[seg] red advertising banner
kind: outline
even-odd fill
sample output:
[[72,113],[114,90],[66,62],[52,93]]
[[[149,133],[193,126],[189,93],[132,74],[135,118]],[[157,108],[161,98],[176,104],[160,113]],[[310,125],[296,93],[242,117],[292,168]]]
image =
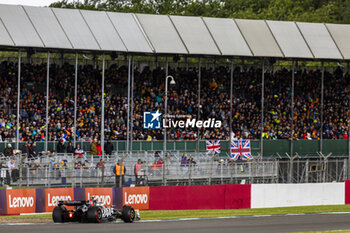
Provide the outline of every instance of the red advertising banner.
[[346,180],[345,183],[345,204],[350,204],[350,180]]
[[93,196],[96,197],[98,202],[102,202],[105,206],[112,206],[113,204],[113,195],[112,188],[85,188],[85,198],[86,200],[91,199],[89,198]]
[[250,208],[251,198],[251,185],[211,185],[209,186],[177,186],[155,187],[150,187],[150,198],[149,210],[172,210],[195,209],[229,209]]
[[224,200],[225,196],[225,185],[212,185],[210,186],[177,186],[155,187],[150,187],[150,195],[151,197],[149,207],[150,210],[172,210],[195,209],[225,209],[225,204]]
[[[57,206],[59,200],[60,201],[65,201],[74,200],[74,193],[73,188],[47,188],[49,189],[45,189],[45,212],[52,212],[54,207]],[[74,209],[74,207],[67,207],[67,209]]]
[[251,186],[250,184],[244,185],[236,184],[232,184],[234,185],[226,185],[224,202],[225,200],[225,209],[234,209],[251,208]]
[[30,213],[35,213],[36,201],[36,190],[34,189],[8,189],[6,190],[7,210],[7,214],[11,214]]
[[134,207],[134,209],[145,210],[149,209],[149,202],[150,198],[149,191],[149,187],[130,187],[126,188],[123,188],[123,205],[130,205]]

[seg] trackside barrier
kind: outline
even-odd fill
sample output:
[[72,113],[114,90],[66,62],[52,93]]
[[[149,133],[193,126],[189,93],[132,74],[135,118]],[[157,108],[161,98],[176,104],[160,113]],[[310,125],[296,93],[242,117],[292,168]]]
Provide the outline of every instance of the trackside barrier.
[[253,184],[252,186],[251,193],[252,197],[251,202],[251,208],[261,208],[282,207],[301,206],[324,205],[336,205],[345,204],[345,187],[344,183],[305,183],[303,184]]
[[58,200],[85,200],[92,196],[97,197],[98,201],[102,202],[106,205],[120,208],[124,205],[132,205],[135,209],[146,210],[150,209],[155,210],[162,209],[166,210],[197,209],[214,209],[237,208],[250,208],[250,185],[212,185],[210,186],[177,186],[155,187],[138,187],[116,188],[58,188],[36,189],[26,189],[0,190],[0,215],[28,213],[34,213],[51,212],[56,204]]
[[121,188],[58,188],[36,189],[14,189],[0,190],[0,215],[11,215],[25,213],[32,213],[51,212],[58,200],[85,200],[92,196],[96,196],[98,200],[107,205],[112,205],[120,209],[124,204],[129,205],[133,205],[136,209],[149,210],[173,210],[196,209],[229,209],[252,208],[278,207],[293,206],[320,205],[350,204],[350,181],[346,181],[342,183],[328,183],[280,184],[224,185],[188,186],[135,187]]
[[243,208],[250,208],[250,201],[251,185],[213,185],[209,186],[175,186],[153,187],[150,188],[150,203],[149,210],[172,210],[195,209],[225,209],[234,208],[238,209]]
[[346,180],[345,183],[345,204],[350,204],[350,180]]

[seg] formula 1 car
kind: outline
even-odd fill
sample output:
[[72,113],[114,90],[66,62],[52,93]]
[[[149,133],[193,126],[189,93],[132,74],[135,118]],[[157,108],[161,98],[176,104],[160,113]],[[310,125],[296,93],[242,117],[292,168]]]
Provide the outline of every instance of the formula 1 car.
[[[91,198],[90,200],[84,201],[59,201],[57,206],[54,209],[52,215],[53,221],[56,223],[70,222],[93,223],[97,223],[112,222],[118,219],[122,220],[126,223],[130,223],[134,222],[135,218],[135,209],[131,206],[123,206],[123,210],[118,210],[111,207],[106,207],[101,203],[97,202],[95,198]],[[73,206],[76,208],[73,210],[67,210],[66,206]]]

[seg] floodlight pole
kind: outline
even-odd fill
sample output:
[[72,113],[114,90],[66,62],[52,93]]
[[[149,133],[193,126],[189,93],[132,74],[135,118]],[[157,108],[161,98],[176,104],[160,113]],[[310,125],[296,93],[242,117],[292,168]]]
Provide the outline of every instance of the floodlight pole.
[[349,110],[350,104],[350,95],[348,95],[348,113],[349,111],[348,120],[348,154],[347,169],[347,179],[349,179],[350,177],[350,108]]
[[324,63],[322,60],[321,65],[321,97],[321,115],[320,119],[321,123],[320,136],[320,151],[322,154],[323,150],[323,123],[324,105]]
[[[202,59],[198,58],[198,100],[197,117],[197,121],[201,120],[200,119],[200,112],[201,102],[200,104],[201,94],[200,96],[201,92],[200,93],[201,89],[201,60]],[[198,127],[197,129],[197,153],[199,153],[199,146],[200,134],[199,136],[200,131]]]
[[130,88],[131,70],[131,56],[129,56],[128,71],[128,85],[127,102],[127,132],[126,145],[126,149],[127,155],[129,152],[129,134],[130,116]]
[[105,117],[105,97],[104,99],[105,91],[105,54],[103,54],[102,57],[102,90],[101,103],[102,107],[101,126],[101,138],[100,140],[102,152],[102,158],[104,161],[104,147],[105,129],[104,123]]
[[49,106],[49,91],[50,73],[50,53],[48,50],[47,57],[47,72],[46,89],[46,115],[45,132],[45,152],[47,155],[48,147],[48,136],[49,138],[48,132],[49,118],[48,120]]
[[16,148],[18,151],[19,147],[19,130],[20,124],[19,120],[20,116],[20,97],[21,81],[20,79],[21,75],[21,52],[19,49],[18,54],[18,80],[17,101],[17,117],[16,134]]
[[78,55],[76,52],[75,57],[75,78],[74,95],[74,127],[73,144],[75,148],[76,146],[76,140],[77,124],[77,89],[78,81],[77,83],[78,77]]
[[[232,117],[233,101],[233,73],[234,68],[233,59],[231,61],[230,79],[230,111],[229,118],[230,116],[229,123],[229,144],[228,149],[229,147],[230,149],[230,144],[232,137]],[[230,152],[230,150],[229,148],[229,152]]]
[[[163,125],[164,142],[163,143],[163,164],[162,168],[163,178],[163,185],[166,186],[165,171],[165,163],[167,155],[166,156],[167,150],[167,146],[166,148],[167,140],[167,133],[166,126],[167,125]],[[165,71],[166,75],[165,82],[165,94],[164,111],[165,111],[164,118],[164,123],[166,124],[167,122],[167,102],[168,84],[168,77],[169,79],[168,72],[168,57],[166,57],[166,66]],[[171,75],[170,77],[172,77]],[[173,81],[173,78],[172,79]]]
[[[164,158],[163,165],[163,183],[164,187],[166,185],[165,172],[165,164],[164,164],[166,160],[167,154],[166,156],[167,150],[166,144],[167,142],[167,134],[166,125],[163,125],[164,136],[163,149],[163,160]],[[165,77],[165,98],[164,107],[165,111],[164,118],[164,124],[167,124],[167,105],[168,81],[169,77],[172,81],[173,83],[174,79],[173,76],[168,75],[168,76]]]
[[166,62],[165,73],[166,71],[165,75],[168,76],[169,74],[169,66],[168,57],[166,57]]
[[130,140],[130,150],[132,154],[133,148],[133,127],[134,121],[133,117],[134,107],[134,100],[133,102],[134,96],[134,56],[132,56],[131,74],[131,95],[130,106],[131,110],[130,119],[131,123],[130,124],[131,129]]
[[294,132],[294,102],[295,80],[295,61],[292,61],[292,84],[291,101],[291,140],[290,155],[292,158],[294,151],[294,146],[293,142]]
[[60,68],[62,68],[64,63],[64,54],[62,51],[60,54]]
[[[348,120],[348,167],[347,165],[348,171],[348,175],[347,177],[349,180],[350,176],[350,168],[349,170],[350,166],[349,167],[350,163],[350,110],[348,109],[349,113]],[[348,61],[347,63],[347,71],[348,75],[350,71],[350,64]],[[350,95],[348,98],[348,108],[350,107]]]
[[264,84],[265,80],[264,73],[264,59],[262,59],[262,79],[261,96],[261,132],[260,145],[260,149],[261,159],[263,156],[263,140],[264,122]]
[[[350,109],[349,111],[350,103],[350,96],[348,96],[348,109],[349,113],[348,118],[348,153],[347,170],[347,179],[349,179],[350,177]],[[347,73],[349,76],[350,68],[350,64],[348,61],[347,63]]]

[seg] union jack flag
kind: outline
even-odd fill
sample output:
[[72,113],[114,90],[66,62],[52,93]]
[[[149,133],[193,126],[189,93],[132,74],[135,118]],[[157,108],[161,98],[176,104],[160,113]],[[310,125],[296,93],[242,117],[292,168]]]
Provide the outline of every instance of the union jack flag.
[[252,155],[251,154],[251,149],[250,140],[232,140],[231,143],[231,155],[234,160],[236,160],[240,157],[244,160],[249,160],[253,159]]
[[221,153],[220,146],[220,140],[210,140],[206,141],[206,146],[207,154],[216,154]]

